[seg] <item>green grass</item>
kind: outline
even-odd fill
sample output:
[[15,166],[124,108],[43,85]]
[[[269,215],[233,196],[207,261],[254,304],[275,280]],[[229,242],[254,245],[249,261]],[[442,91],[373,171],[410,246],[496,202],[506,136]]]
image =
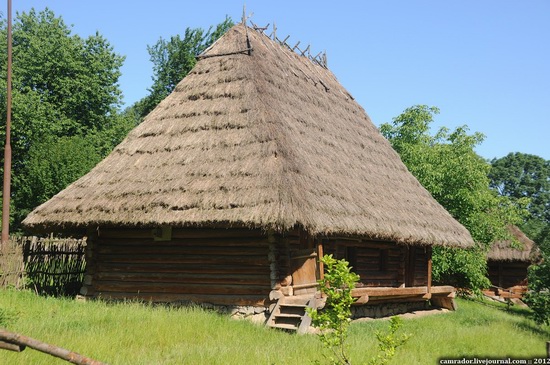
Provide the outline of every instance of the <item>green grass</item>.
[[[32,293],[0,289],[0,327],[62,347],[113,365],[200,364],[312,364],[314,360],[323,360],[320,344],[314,335],[301,336],[277,331],[245,321],[231,320],[228,315],[221,315],[195,308],[170,308],[137,303],[109,304],[101,301],[79,302],[73,300],[38,297]],[[545,357],[545,341],[550,339],[549,327],[538,327],[526,317],[527,311],[511,311],[466,300],[459,300],[459,311],[405,320],[401,331],[412,334],[411,339],[399,349],[392,364],[436,364],[439,357],[504,356],[527,358]],[[352,324],[350,336],[350,354],[354,364],[363,364],[377,353],[374,331],[387,329],[389,321],[378,320]],[[0,365],[12,365],[51,365],[68,363],[28,348],[20,354],[0,350]]]

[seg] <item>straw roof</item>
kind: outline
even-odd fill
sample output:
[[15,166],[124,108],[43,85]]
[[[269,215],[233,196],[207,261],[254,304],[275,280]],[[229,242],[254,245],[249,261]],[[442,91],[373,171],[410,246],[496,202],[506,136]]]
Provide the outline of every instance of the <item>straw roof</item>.
[[504,240],[493,243],[490,250],[487,255],[487,260],[498,261],[512,261],[535,262],[540,258],[540,253],[536,244],[523,233],[517,226],[512,225],[508,227],[508,229],[511,235],[518,241],[519,245],[513,245],[512,240]]
[[32,212],[23,223],[30,229],[63,230],[77,227],[112,226],[176,226],[241,225],[283,231],[298,225],[314,235],[358,235],[410,244],[430,245],[467,246],[473,243],[470,233],[438,204],[410,173],[361,107],[341,85],[330,71],[283,47],[263,34],[239,24],[232,28],[201,56],[195,67],[177,86],[114,151],[91,171]]

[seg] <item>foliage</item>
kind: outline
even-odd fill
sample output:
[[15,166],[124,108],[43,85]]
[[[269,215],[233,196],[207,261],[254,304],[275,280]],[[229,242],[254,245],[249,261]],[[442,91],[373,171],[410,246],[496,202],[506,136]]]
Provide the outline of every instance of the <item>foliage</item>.
[[402,334],[400,337],[396,336],[397,331],[402,327],[403,323],[402,318],[395,316],[390,318],[390,325],[388,330],[384,332],[382,331],[377,331],[376,336],[378,343],[380,352],[377,356],[372,358],[368,365],[386,365],[395,356],[397,348],[405,344],[411,336],[410,334]]
[[47,131],[54,131],[58,135],[70,135],[90,129],[102,128],[121,101],[121,92],[117,84],[124,58],[114,53],[107,40],[98,33],[85,39],[70,34],[70,30],[60,18],[56,18],[53,12],[47,9],[39,13],[32,9],[27,13],[20,14],[16,20],[13,29],[13,57],[14,63],[13,86],[16,91],[23,96],[29,94],[43,105],[46,119],[42,127],[47,127]]
[[312,324],[320,330],[319,336],[320,340],[324,347],[332,353],[328,358],[332,364],[350,364],[347,346],[345,342],[348,335],[348,330],[351,319],[351,309],[354,299],[351,295],[351,291],[359,280],[359,276],[352,272],[348,262],[344,260],[337,260],[330,255],[326,255],[320,260],[325,266],[325,271],[324,278],[319,280],[320,290],[326,297],[326,302],[325,306],[321,311],[309,308],[307,310],[308,315],[312,318]]
[[17,192],[18,200],[27,202],[26,207],[20,207],[18,213],[24,216],[30,212],[29,208],[37,206],[47,200],[94,167],[100,160],[100,156],[91,140],[77,135],[69,137],[50,137],[31,145],[28,155],[28,160],[23,168],[19,182],[21,186]]
[[548,262],[550,255],[550,162],[538,156],[516,152],[499,159],[492,159],[492,168],[489,175],[491,179],[491,186],[502,195],[508,197],[516,203],[524,199],[528,199],[527,209],[530,214],[521,226],[522,231],[537,243],[544,259],[539,263],[530,267],[528,274],[529,291],[526,300],[534,311],[534,318],[538,324],[550,324],[550,266]]
[[543,324],[550,325],[550,256],[545,255],[543,262],[537,265],[534,265],[529,268],[528,279],[528,283],[529,291],[525,299],[528,304],[533,311],[533,319],[539,324]]
[[469,230],[477,245],[473,250],[461,250],[439,247],[434,250],[434,281],[446,281],[456,285],[465,285],[469,288],[476,290],[487,285],[486,268],[482,260],[483,254],[493,242],[510,237],[506,225],[521,222],[523,199],[519,206],[511,203],[506,197],[499,196],[489,188],[488,172],[491,166],[475,152],[475,147],[483,141],[484,137],[481,133],[468,134],[468,126],[461,126],[451,132],[443,126],[435,135],[430,135],[430,124],[434,122],[434,116],[439,113],[439,108],[417,105],[407,109],[390,123],[381,124],[380,130],[400,155],[402,160],[411,172],[442,206],[454,217]]
[[527,209],[530,213],[521,226],[522,231],[539,245],[546,252],[550,254],[550,162],[538,156],[516,152],[491,161],[492,166],[489,176],[491,180],[491,187],[501,195],[509,197],[513,202],[517,202],[528,199]]
[[487,287],[489,283],[486,273],[487,269],[486,256],[486,251],[480,247],[476,247],[469,249],[465,249],[442,247],[433,247],[432,275],[435,282],[450,284],[458,288],[470,289],[479,294],[479,289]]
[[510,197],[515,201],[524,198],[530,198],[527,208],[531,214],[532,218],[543,221],[550,222],[550,162],[538,156],[516,152],[499,159],[493,159],[491,162],[492,167],[488,177],[491,179],[491,187],[498,191],[502,195]]
[[[15,18],[13,27],[12,138],[13,159],[12,182],[14,224],[18,225],[26,213],[87,171],[98,159],[115,146],[132,126],[133,121],[118,114],[122,95],[118,83],[124,57],[116,54],[106,39],[98,33],[86,38],[71,34],[71,29],[49,9],[38,12],[32,9],[27,13],[19,13]],[[0,138],[5,139],[6,90],[5,85],[0,91],[0,111],[1,115]],[[4,83],[6,79],[6,47],[2,43],[0,52],[2,60],[0,76]],[[1,37],[6,37],[6,22],[3,18],[0,28]],[[59,162],[55,157],[63,157]],[[40,176],[46,178],[42,183]]]
[[206,31],[200,28],[186,28],[184,34],[183,38],[179,35],[173,36],[168,40],[161,38],[153,46],[148,46],[148,50],[153,67],[153,85],[149,90],[150,94],[139,101],[132,107],[140,119],[144,118],[155,106],[174,90],[175,86],[189,73],[196,63],[196,57],[210,46],[230,28],[234,25],[230,17],[226,16],[225,20],[217,25],[214,29],[211,27]]

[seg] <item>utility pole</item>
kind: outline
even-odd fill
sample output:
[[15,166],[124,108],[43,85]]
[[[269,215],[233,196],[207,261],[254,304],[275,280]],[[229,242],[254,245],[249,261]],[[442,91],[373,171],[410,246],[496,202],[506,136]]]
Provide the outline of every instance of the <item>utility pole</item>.
[[6,122],[6,139],[4,153],[3,199],[2,220],[2,227],[1,242],[2,246],[8,243],[9,237],[10,207],[11,183],[11,162],[12,158],[11,141],[11,127],[12,81],[12,0],[7,0],[8,23],[7,34],[7,51],[8,55],[7,62],[7,93]]

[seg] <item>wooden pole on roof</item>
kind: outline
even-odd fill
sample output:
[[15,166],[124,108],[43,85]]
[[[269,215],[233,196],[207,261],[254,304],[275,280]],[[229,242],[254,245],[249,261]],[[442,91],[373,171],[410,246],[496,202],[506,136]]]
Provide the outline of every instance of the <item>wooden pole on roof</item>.
[[11,162],[12,158],[11,141],[11,108],[12,100],[11,96],[12,82],[12,4],[11,0],[7,1],[8,10],[7,45],[7,51],[8,55],[7,62],[7,89],[6,128],[6,140],[4,152],[4,168],[3,191],[2,227],[1,241],[2,245],[7,244],[9,237],[10,206],[11,184]]

